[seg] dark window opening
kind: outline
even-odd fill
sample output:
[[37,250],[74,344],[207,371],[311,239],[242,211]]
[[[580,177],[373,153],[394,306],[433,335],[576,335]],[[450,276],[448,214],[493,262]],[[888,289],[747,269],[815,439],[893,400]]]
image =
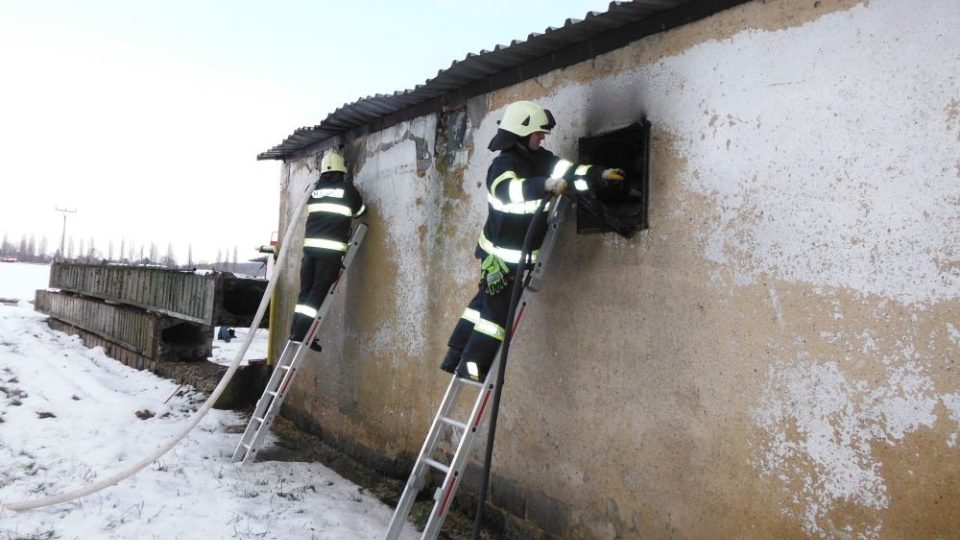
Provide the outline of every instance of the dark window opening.
[[228,285],[223,287],[223,308],[232,315],[249,316],[255,314],[262,298],[265,288],[265,282],[259,283],[249,284],[245,282],[241,282]]
[[[217,303],[214,307],[214,314],[213,321],[215,326],[246,326],[252,323],[266,289],[267,281],[233,277],[229,279],[221,279],[218,286],[217,295]],[[261,328],[267,327],[269,320],[268,316],[261,319]]]
[[641,121],[619,130],[593,137],[581,138],[579,142],[580,162],[620,168],[627,172],[624,182],[612,182],[597,190],[595,194],[580,195],[577,202],[577,234],[588,234],[615,232],[629,239],[636,231],[648,229],[650,123],[645,118]]
[[193,323],[183,322],[162,330],[161,334],[161,338],[164,343],[171,345],[186,345],[191,346],[200,343],[205,343],[209,339],[206,335],[205,330],[209,327],[205,327]]

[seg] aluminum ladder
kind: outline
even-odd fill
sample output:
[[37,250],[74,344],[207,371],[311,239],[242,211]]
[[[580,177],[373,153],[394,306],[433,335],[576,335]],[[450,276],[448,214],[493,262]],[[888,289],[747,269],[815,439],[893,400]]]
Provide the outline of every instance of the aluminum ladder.
[[[473,448],[477,434],[495,394],[500,361],[499,349],[483,383],[460,378],[453,375],[410,476],[401,495],[385,536],[386,540],[397,540],[418,495],[426,483],[429,469],[435,469],[446,475],[434,494],[434,504],[422,534],[421,538],[431,540],[437,538],[458,487]],[[559,227],[569,203],[565,197],[557,197],[548,220],[548,229],[528,283],[520,298],[512,330],[514,334],[530,299],[529,294],[539,290],[544,270],[555,243]],[[443,463],[436,454],[445,425],[461,432],[459,443],[450,464]],[[473,404],[469,419],[461,421],[451,417],[463,387],[473,387],[479,390]]]
[[336,281],[332,284],[302,342],[288,341],[255,408],[254,412],[233,455],[232,462],[241,461],[245,465],[254,460],[262,442],[280,411],[284,399],[311,343],[315,338],[320,326],[332,304],[332,298],[338,291],[338,287],[345,273],[350,266],[358,248],[366,234],[367,226],[362,223],[357,223],[342,262],[342,269]]

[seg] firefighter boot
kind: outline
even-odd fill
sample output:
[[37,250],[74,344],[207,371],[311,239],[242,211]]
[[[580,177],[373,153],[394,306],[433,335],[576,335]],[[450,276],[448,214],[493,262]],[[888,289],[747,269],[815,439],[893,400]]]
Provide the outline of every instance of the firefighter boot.
[[[321,344],[318,341],[314,340],[309,344],[309,348],[314,351],[320,353],[322,350]],[[300,340],[291,339],[290,342],[294,348],[299,348],[303,342]]]
[[440,368],[443,371],[453,374],[455,373],[460,362],[462,353],[462,349],[450,347],[441,363]]
[[471,358],[463,358],[457,368],[456,373],[458,377],[484,383],[491,363],[488,359],[486,362]]

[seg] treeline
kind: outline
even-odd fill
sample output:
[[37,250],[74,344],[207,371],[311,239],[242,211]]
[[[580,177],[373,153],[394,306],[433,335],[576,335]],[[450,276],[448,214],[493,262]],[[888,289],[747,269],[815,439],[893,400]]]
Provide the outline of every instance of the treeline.
[[53,259],[53,255],[48,253],[47,242],[46,236],[41,236],[39,242],[34,235],[24,236],[17,242],[11,242],[5,232],[0,249],[0,256],[5,258],[12,257],[19,261],[28,262],[48,263]]
[[17,242],[10,240],[8,234],[4,233],[2,244],[0,244],[0,254],[4,257],[12,257],[22,262],[48,263],[59,259],[85,263],[104,262],[120,262],[134,264],[155,264],[166,266],[177,267],[178,263],[172,245],[168,244],[166,252],[162,256],[156,243],[138,245],[132,242],[128,243],[123,239],[118,246],[111,240],[104,250],[97,246],[94,238],[76,240],[72,237],[65,241],[61,252],[60,246],[49,246],[47,238],[44,234],[37,240],[35,235],[25,235]]
[[103,249],[97,245],[94,238],[75,240],[72,236],[64,242],[62,255],[59,245],[50,245],[46,236],[24,235],[17,241],[11,241],[7,233],[4,233],[0,251],[0,257],[13,258],[21,262],[50,263],[56,260],[63,260],[82,263],[117,263],[137,265],[154,265],[175,268],[202,268],[255,275],[261,272],[262,262],[237,262],[238,250],[236,246],[232,248],[232,261],[228,249],[218,250],[215,263],[194,260],[192,245],[187,248],[187,261],[178,261],[172,243],[168,243],[166,250],[162,252],[156,243],[139,244],[122,240],[117,244],[111,239]]

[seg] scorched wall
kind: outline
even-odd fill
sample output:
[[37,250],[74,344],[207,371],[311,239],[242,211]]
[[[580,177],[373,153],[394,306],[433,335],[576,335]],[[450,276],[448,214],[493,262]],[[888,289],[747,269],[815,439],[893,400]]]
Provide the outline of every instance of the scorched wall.
[[[749,3],[562,70],[470,100],[461,108],[345,139],[348,164],[368,204],[369,235],[348,278],[344,296],[322,332],[325,353],[310,360],[288,401],[287,414],[392,474],[406,477],[449,378],[437,369],[449,334],[479,277],[472,249],[487,209],[483,181],[492,155],[486,148],[506,104],[517,99],[535,99],[553,111],[559,124],[544,146],[575,161],[577,140],[648,118],[653,126],[650,230],[628,240],[611,235],[578,237],[567,222],[545,282],[512,348],[494,461],[494,504],[526,524],[566,538],[854,537],[859,538],[952,537],[960,528],[960,166],[960,9],[953,0],[771,1]],[[282,173],[285,206],[315,178],[321,147],[285,161]],[[283,264],[292,271],[281,283],[282,311],[273,346],[279,347],[295,301],[299,253]]]

